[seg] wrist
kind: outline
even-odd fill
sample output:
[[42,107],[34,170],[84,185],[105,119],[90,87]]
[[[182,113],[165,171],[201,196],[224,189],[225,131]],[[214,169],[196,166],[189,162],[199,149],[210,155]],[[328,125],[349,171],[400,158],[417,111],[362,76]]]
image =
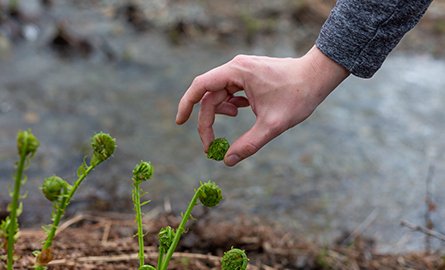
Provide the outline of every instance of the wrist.
[[315,46],[314,46],[302,57],[302,61],[305,61],[309,67],[310,72],[313,77],[312,81],[314,84],[312,88],[318,98],[319,103],[325,99],[338,85],[350,75],[350,72],[345,68],[331,59]]
[[314,45],[306,54],[304,57],[306,57],[312,60],[315,69],[318,69],[318,71],[323,71],[328,73],[336,80],[340,82],[347,78],[351,73],[343,66],[339,64],[323,53],[319,48]]

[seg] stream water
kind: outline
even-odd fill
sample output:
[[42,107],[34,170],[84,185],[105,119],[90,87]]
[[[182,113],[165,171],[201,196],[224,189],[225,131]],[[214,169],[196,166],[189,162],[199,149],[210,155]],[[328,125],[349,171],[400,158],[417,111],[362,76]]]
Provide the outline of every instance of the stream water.
[[[174,211],[181,212],[199,181],[211,179],[219,183],[223,190],[225,201],[216,211],[227,214],[245,213],[258,215],[280,223],[318,241],[329,242],[343,232],[360,228],[364,235],[375,238],[381,251],[403,251],[423,248],[423,237],[399,226],[401,218],[424,225],[426,181],[429,166],[433,166],[432,191],[437,210],[431,214],[436,230],[445,232],[445,195],[440,191],[445,189],[445,108],[445,60],[436,60],[429,56],[394,53],[372,79],[366,80],[350,77],[327,99],[307,121],[279,137],[251,158],[233,168],[206,159],[196,132],[196,112],[185,126],[176,126],[174,122],[178,100],[194,77],[210,68],[229,60],[238,53],[277,56],[294,56],[294,48],[284,43],[272,46],[267,42],[248,47],[241,44],[232,46],[192,42],[179,46],[171,45],[163,33],[152,31],[142,35],[128,31],[118,32],[115,24],[96,18],[93,22],[86,20],[92,11],[65,14],[62,8],[54,14],[64,14],[72,24],[77,25],[80,34],[100,33],[106,36],[113,49],[126,56],[111,62],[98,53],[87,59],[67,59],[59,57],[46,46],[44,30],[36,41],[15,43],[0,59],[0,204],[8,200],[7,187],[11,180],[17,158],[15,140],[17,130],[30,128],[41,141],[41,146],[27,173],[29,180],[24,189],[28,190],[22,221],[25,226],[37,226],[47,222],[51,206],[37,190],[44,177],[57,174],[73,182],[76,169],[88,151],[90,136],[98,131],[108,132],[117,138],[118,148],[113,159],[97,169],[83,184],[70,207],[69,214],[83,210],[132,211],[130,195],[130,174],[135,164],[142,159],[151,161],[155,167],[155,178],[145,186],[153,207],[170,202]],[[215,122],[216,134],[232,141],[254,122],[253,115],[246,109],[235,119],[221,117]]]

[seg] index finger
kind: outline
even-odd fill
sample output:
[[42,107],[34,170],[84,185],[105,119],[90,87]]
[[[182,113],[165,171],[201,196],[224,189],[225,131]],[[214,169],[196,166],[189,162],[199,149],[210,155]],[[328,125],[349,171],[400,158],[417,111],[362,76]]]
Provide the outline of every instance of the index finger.
[[176,118],[176,124],[182,124],[188,120],[195,104],[199,103],[206,92],[212,92],[224,90],[233,93],[242,89],[242,78],[228,63],[215,68],[201,75],[196,77],[181,99],[178,106],[178,112]]

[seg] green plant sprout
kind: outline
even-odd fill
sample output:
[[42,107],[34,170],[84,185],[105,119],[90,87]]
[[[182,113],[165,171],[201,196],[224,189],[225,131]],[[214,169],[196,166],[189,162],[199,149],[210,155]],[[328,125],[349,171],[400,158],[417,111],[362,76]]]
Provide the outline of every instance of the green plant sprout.
[[235,248],[232,247],[229,251],[225,252],[224,255],[221,260],[221,269],[224,270],[246,270],[248,265],[249,260],[244,250],[239,249]]
[[153,173],[153,166],[148,162],[142,161],[138,164],[137,164],[133,170],[133,175],[132,180],[133,182],[132,197],[134,208],[136,214],[137,232],[138,241],[139,249],[138,253],[139,263],[139,270],[147,270],[154,269],[154,267],[150,265],[145,265],[144,258],[144,235],[142,222],[142,218],[141,207],[149,203],[149,201],[142,202],[140,201],[141,197],[145,194],[140,187],[141,183],[150,179]]
[[7,250],[7,269],[12,270],[14,262],[14,248],[15,242],[18,236],[19,227],[18,222],[18,217],[21,213],[24,205],[18,201],[26,195],[20,195],[21,186],[25,184],[28,178],[23,173],[25,169],[29,166],[30,159],[34,156],[40,144],[36,137],[29,131],[19,131],[17,135],[17,148],[20,158],[16,166],[16,170],[14,182],[14,188],[10,195],[13,198],[8,206],[9,215],[0,225],[0,238],[3,238],[5,242],[5,246]]
[[138,227],[138,232],[137,232],[139,248],[138,256],[139,260],[139,270],[166,270],[170,261],[183,233],[184,233],[186,224],[191,216],[191,213],[198,200],[206,207],[213,207],[218,205],[223,198],[221,189],[213,182],[209,181],[205,183],[201,182],[199,188],[195,190],[195,192],[177,229],[176,230],[168,226],[161,229],[158,235],[159,243],[159,252],[157,264],[157,268],[151,265],[145,264],[144,259],[144,247],[143,236],[141,207],[149,202],[140,203],[140,197],[144,194],[140,188],[140,184],[150,178],[153,172],[153,168],[150,163],[142,161],[133,169],[133,183],[132,198],[136,214],[136,220]]
[[164,256],[168,251],[175,237],[175,230],[169,226],[168,226],[161,228],[161,229],[158,235],[159,245],[158,266],[159,268],[162,263],[164,259]]
[[[192,211],[198,200],[206,207],[213,207],[219,204],[219,202],[223,199],[221,190],[213,181],[209,181],[205,183],[201,182],[200,187],[196,191],[189,204],[178,227],[175,231],[168,232],[165,228],[161,230],[160,235],[160,249],[158,261],[158,270],[167,270],[168,265],[175,250],[185,229],[186,224],[190,217]],[[165,248],[168,246],[168,251],[164,254]],[[161,240],[163,241],[161,244]]]
[[93,151],[93,153],[88,166],[86,158],[84,160],[77,170],[77,179],[72,186],[59,177],[53,176],[45,179],[41,189],[47,199],[49,199],[53,204],[52,221],[52,225],[43,226],[43,229],[47,235],[40,251],[33,252],[36,258],[34,269],[39,270],[46,270],[48,263],[52,260],[53,256],[51,248],[57,229],[66,209],[79,186],[89,173],[97,166],[104,161],[111,157],[114,152],[116,146],[115,139],[108,134],[101,132],[94,135],[91,140],[91,144]]
[[225,155],[229,149],[230,145],[227,139],[225,138],[215,138],[211,143],[208,149],[207,156],[207,158],[219,161],[223,160]]

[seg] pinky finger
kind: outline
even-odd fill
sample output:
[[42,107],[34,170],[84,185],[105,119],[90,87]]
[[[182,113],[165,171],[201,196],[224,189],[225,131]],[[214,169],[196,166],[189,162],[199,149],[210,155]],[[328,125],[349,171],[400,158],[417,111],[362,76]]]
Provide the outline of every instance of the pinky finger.
[[240,96],[232,96],[234,97],[230,97],[227,101],[228,102],[239,108],[240,107],[246,107],[250,105],[249,101],[246,97]]
[[238,113],[238,107],[235,105],[229,102],[223,102],[216,107],[215,112],[218,114],[235,117]]

